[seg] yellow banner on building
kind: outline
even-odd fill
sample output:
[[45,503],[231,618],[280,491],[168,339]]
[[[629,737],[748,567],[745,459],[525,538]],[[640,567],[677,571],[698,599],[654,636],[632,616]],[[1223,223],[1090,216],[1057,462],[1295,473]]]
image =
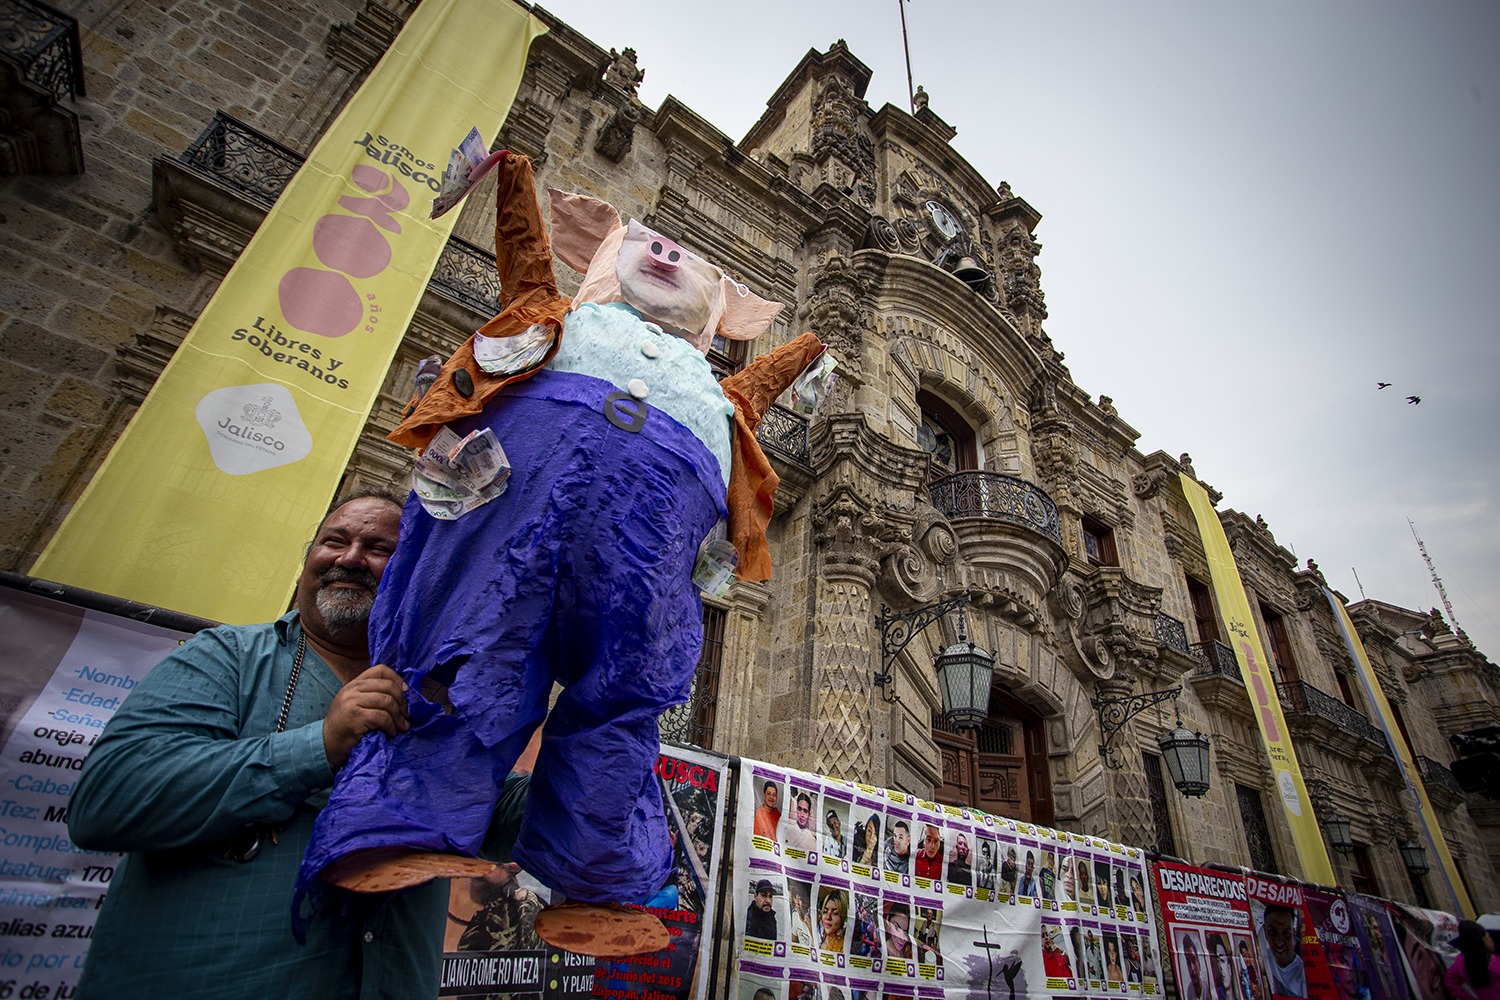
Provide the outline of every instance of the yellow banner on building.
[[1390,704],[1373,670],[1361,640],[1341,600],[1330,589],[1323,587],[1324,592],[1341,631],[1346,647],[1357,668],[1358,675],[1369,703],[1376,708],[1376,721],[1384,733],[1401,772],[1405,787],[1420,821],[1427,848],[1441,861],[1438,870],[1457,909],[1467,919],[1476,919],[1476,913],[1458,872],[1410,751],[1396,723]]
[[31,572],[39,577],[234,624],[269,620],[285,610],[304,546],[332,496],[458,213],[428,219],[451,150],[474,126],[488,139],[502,126],[524,72],[529,45],[547,28],[511,0],[425,0],[281,195]]
[[1180,482],[1198,525],[1220,611],[1227,622],[1232,646],[1263,738],[1274,777],[1274,785],[1302,865],[1304,879],[1326,885],[1336,884],[1318,821],[1307,792],[1278,697],[1275,677],[1270,669],[1234,558],[1216,511],[1204,488],[1183,473]]

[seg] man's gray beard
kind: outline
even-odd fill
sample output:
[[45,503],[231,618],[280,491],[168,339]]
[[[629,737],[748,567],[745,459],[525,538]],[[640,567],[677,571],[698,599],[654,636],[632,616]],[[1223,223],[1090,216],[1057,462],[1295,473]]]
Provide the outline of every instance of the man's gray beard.
[[359,637],[367,629],[369,617],[375,598],[369,591],[325,586],[319,587],[315,599],[316,607],[323,620],[325,629],[334,640],[342,642]]

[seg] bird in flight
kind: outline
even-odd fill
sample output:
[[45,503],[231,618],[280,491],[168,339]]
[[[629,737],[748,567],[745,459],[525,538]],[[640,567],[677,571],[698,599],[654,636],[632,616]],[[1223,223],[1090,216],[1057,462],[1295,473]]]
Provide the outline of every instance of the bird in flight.
[[1392,383],[1382,382],[1377,383],[1377,389],[1383,389],[1392,385]]
[[1416,395],[1413,395],[1406,397],[1408,403],[1412,405],[1417,405],[1421,403],[1421,397]]

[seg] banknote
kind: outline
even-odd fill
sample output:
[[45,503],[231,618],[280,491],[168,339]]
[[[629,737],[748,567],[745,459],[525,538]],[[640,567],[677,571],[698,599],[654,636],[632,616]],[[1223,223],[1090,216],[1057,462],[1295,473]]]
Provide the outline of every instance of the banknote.
[[552,344],[553,335],[545,326],[533,325],[520,334],[510,337],[491,337],[476,333],[473,346],[475,359],[481,369],[489,373],[505,375],[521,372],[541,361]]

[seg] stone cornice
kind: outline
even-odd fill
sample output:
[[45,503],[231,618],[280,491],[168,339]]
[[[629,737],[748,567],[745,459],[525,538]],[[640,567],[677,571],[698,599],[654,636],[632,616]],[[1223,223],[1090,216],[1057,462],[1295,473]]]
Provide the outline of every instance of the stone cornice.
[[968,196],[983,215],[992,216],[1002,205],[995,188],[960,154],[948,142],[944,130],[923,122],[888,102],[869,121],[877,141],[895,139],[928,160],[931,166],[939,170]]
[[752,150],[781,124],[785,117],[786,108],[796,94],[805,88],[814,74],[819,78],[840,71],[850,78],[857,98],[863,98],[872,75],[872,70],[852,55],[841,39],[824,54],[812,47],[767,101],[767,110],[739,143],[740,148]]

